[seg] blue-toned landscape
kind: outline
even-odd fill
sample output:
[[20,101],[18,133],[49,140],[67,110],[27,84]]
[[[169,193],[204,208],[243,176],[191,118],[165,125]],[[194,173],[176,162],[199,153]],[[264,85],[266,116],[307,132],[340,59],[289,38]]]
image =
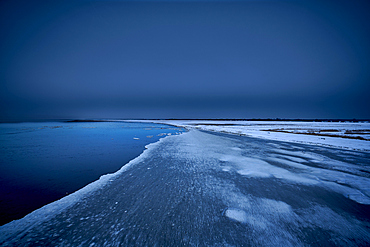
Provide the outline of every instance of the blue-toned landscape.
[[[20,153],[33,148],[33,154],[15,164],[26,168],[20,170],[15,167],[3,174],[23,173],[12,180],[19,185],[23,184],[32,189],[38,187],[37,193],[72,190],[95,179],[111,165],[111,169],[119,169],[114,173],[108,174],[78,190],[25,216],[0,227],[0,243],[4,246],[95,246],[249,246],[367,246],[370,242],[369,226],[370,216],[370,152],[335,146],[336,138],[327,140],[331,147],[311,143],[305,144],[304,134],[292,134],[304,142],[274,140],[267,138],[257,138],[246,135],[236,135],[225,132],[199,130],[200,126],[218,128],[221,123],[229,127],[248,128],[249,122],[237,125],[229,121],[199,121],[181,121],[188,131],[177,128],[151,123],[120,122],[76,123],[47,123],[15,124],[33,129],[19,129],[18,135],[28,136],[29,140],[14,150]],[[147,146],[143,153],[120,168],[119,163],[149,142],[147,138],[147,133],[164,138]],[[317,126],[366,126],[370,123],[322,123]],[[9,184],[7,190],[8,194],[19,193]],[[8,135],[17,135],[12,123],[12,132],[1,131]],[[50,144],[50,148],[40,145],[40,139]],[[370,147],[367,140],[360,140],[366,149]],[[33,164],[35,155],[42,165]],[[30,183],[26,178],[35,178],[35,184]],[[63,157],[73,152],[73,157]],[[17,201],[15,205],[29,202]],[[39,173],[31,168],[44,171]],[[39,144],[32,140],[38,138]],[[84,137],[82,142],[77,137]],[[171,123],[175,121],[159,121]],[[133,143],[145,139],[138,144]]]
[[370,246],[370,1],[361,0],[27,0],[0,0],[0,246],[314,246]]
[[140,155],[148,144],[157,141],[167,135],[182,133],[182,129],[167,125],[143,123],[107,122],[35,122],[31,123],[0,123],[0,213],[1,225],[22,217],[36,209],[73,192],[98,179],[102,175],[115,172],[131,160]]

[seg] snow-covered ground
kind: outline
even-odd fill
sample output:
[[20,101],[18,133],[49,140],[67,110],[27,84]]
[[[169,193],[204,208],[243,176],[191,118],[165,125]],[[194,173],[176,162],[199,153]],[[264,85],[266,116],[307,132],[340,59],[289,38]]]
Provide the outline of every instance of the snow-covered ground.
[[215,121],[211,120],[142,120],[140,121],[148,122],[168,124],[186,128],[234,134],[266,139],[309,144],[363,151],[370,151],[370,123],[366,122],[361,123],[343,122],[307,122],[285,121],[229,121],[219,120]]

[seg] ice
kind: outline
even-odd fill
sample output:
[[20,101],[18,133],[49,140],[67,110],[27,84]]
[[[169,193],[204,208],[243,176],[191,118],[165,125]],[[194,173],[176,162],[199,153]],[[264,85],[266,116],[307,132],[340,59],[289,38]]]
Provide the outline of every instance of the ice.
[[[293,168],[297,168],[301,170],[299,174],[300,177],[305,177],[307,182],[311,180],[310,179],[319,181],[324,186],[329,188],[334,191],[338,192],[351,199],[359,203],[369,205],[370,199],[370,179],[368,178],[346,173],[344,172],[333,170],[313,167],[294,162],[279,158],[271,157],[266,159],[268,160],[276,162],[287,165]],[[282,177],[280,178],[290,179],[286,177]],[[332,160],[328,163],[334,163]]]
[[273,149],[274,152],[287,155],[286,157],[289,157],[290,159],[294,157],[294,158],[297,157],[309,159],[314,160],[323,160],[323,156],[316,154],[304,151],[292,151],[280,148],[281,149]]
[[348,193],[348,198],[357,202],[361,204],[370,205],[370,198],[359,191],[353,190],[355,191],[351,191],[349,195]]
[[27,215],[22,219],[13,221],[3,226],[0,226],[0,243],[3,238],[7,236],[18,232],[22,229],[27,229],[39,225],[53,217],[57,214],[71,207],[95,191],[107,185],[113,181],[117,177],[124,172],[128,170],[133,166],[149,156],[152,149],[157,145],[161,144],[161,139],[157,142],[146,145],[146,149],[141,155],[136,158],[132,160],[115,173],[101,176],[99,180],[93,182],[87,185],[81,189],[73,193],[66,196],[59,200],[44,206],[42,208],[38,209]]
[[242,223],[246,223],[248,219],[246,212],[242,210],[238,209],[227,209],[225,212],[225,216],[231,219]]
[[[366,130],[370,129],[370,123],[368,122],[359,123],[341,122],[305,122],[283,121],[232,121],[216,120],[218,121],[202,120],[143,120],[143,122],[152,122],[169,124],[190,129],[195,128],[195,129],[242,135],[273,140],[285,141],[295,143],[303,143],[355,150],[370,151],[370,142],[365,140],[349,139],[340,137],[343,134],[339,134],[339,137],[322,136],[287,133],[269,131],[267,130],[280,129],[287,130],[293,132],[293,130],[301,130],[301,132],[310,132],[306,130],[315,130],[315,131],[331,129],[337,131],[336,134],[347,131]],[[364,134],[357,134],[367,139],[368,135]]]
[[[25,218],[0,227],[0,245],[26,245],[27,239],[32,243],[39,241],[40,245],[66,246],[77,245],[165,246],[302,246],[317,245],[326,246],[337,245],[354,246],[359,245],[366,246],[370,244],[369,218],[367,213],[370,183],[368,177],[331,169],[330,165],[319,167],[311,162],[311,157],[320,155],[314,151],[307,152],[290,150],[288,153],[276,152],[276,145],[269,145],[265,140],[253,139],[240,139],[192,130],[184,134],[168,136],[153,144],[148,145],[143,154],[125,166],[117,173],[103,177],[90,189],[85,188],[64,198],[72,203],[67,207],[58,201],[36,211]],[[321,162],[335,162],[335,150],[327,149],[328,156],[321,155]],[[353,154],[351,158],[368,164],[367,156],[363,157]],[[342,166],[352,167],[352,163],[343,162]],[[280,148],[287,148],[287,144],[281,143]],[[49,218],[40,221],[45,215]]]
[[[326,231],[329,230],[332,244],[336,246],[357,246],[362,244],[369,245],[365,243],[370,240],[369,237],[369,233],[363,228],[358,220],[341,215],[337,213],[328,207],[316,204],[314,204],[310,207],[305,209],[301,209],[297,210],[297,214],[299,214],[301,218],[300,221],[302,223],[302,227],[316,227]],[[351,238],[356,239],[362,239],[365,241],[361,241],[356,244],[349,240]]]
[[308,161],[306,160],[301,158],[290,156],[278,156],[276,157],[281,157],[292,161],[298,163],[303,163]]
[[225,162],[229,162],[227,163],[233,164],[239,174],[246,176],[253,177],[269,177],[273,175],[269,173],[269,164],[266,162],[262,160],[253,158],[248,158],[241,156],[234,156],[228,155],[220,158],[220,161]]
[[223,166],[222,169],[223,171],[227,172],[231,171],[231,167],[229,166]]
[[271,177],[272,175],[272,174],[265,172],[256,171],[252,171],[248,169],[243,169],[245,170],[238,170],[237,172],[241,175],[242,175],[250,177],[257,177],[264,178]]
[[[249,177],[264,178],[274,177],[280,179],[284,179],[292,181],[296,183],[315,184],[319,183],[316,180],[309,177],[304,177],[298,174],[293,173],[283,168],[272,165],[267,162],[260,159],[245,157],[241,155],[236,154],[234,155],[226,155],[221,157],[219,161],[225,162],[236,170],[238,174]],[[288,163],[293,164],[300,167],[306,169],[307,167],[291,161],[274,158],[267,158],[267,160],[277,161],[284,161],[284,163]]]
[[310,168],[309,166],[301,164],[300,163],[288,160],[286,160],[289,159],[289,156],[281,156],[287,159],[277,158],[274,157],[266,158],[270,161],[278,162],[279,163],[292,167],[304,170],[306,170]]

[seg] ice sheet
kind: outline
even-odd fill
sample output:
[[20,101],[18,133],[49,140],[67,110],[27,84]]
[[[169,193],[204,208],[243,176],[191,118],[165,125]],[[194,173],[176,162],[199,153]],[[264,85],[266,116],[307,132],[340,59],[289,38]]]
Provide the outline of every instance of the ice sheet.
[[[310,157],[320,151],[323,163],[338,157],[335,150],[312,150],[284,149],[295,153],[276,153],[276,146],[269,145],[268,141],[255,139],[252,144],[238,138],[222,136],[193,130],[181,135],[167,137],[154,144],[150,144],[144,153],[119,172],[102,178],[90,189],[85,188],[68,199],[73,201],[68,207],[62,206],[60,201],[55,203],[55,209],[41,225],[36,216],[42,217],[48,214],[48,206],[36,211],[31,216],[11,223],[0,228],[0,244],[10,236],[10,242],[23,244],[27,242],[60,245],[92,245],[142,245],[159,246],[163,245],[214,246],[275,246],[338,245],[353,246],[370,244],[370,232],[368,228],[367,198],[370,185],[368,177],[331,169],[327,165],[320,166],[299,154],[306,153]],[[354,153],[351,158],[369,164],[366,157],[358,156]],[[289,148],[285,143],[278,143],[281,148]],[[288,157],[297,157],[306,161],[292,160]],[[344,162],[347,167],[353,164]]]

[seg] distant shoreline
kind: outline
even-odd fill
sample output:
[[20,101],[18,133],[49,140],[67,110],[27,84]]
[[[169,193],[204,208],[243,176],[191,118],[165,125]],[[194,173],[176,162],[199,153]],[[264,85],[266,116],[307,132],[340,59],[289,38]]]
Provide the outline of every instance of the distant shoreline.
[[12,123],[35,122],[58,122],[75,123],[82,122],[80,123],[93,122],[107,122],[124,121],[128,120],[132,121],[137,120],[142,121],[140,120],[152,121],[150,120],[157,121],[180,121],[182,120],[187,121],[191,120],[200,121],[273,121],[280,122],[284,121],[297,122],[349,122],[353,123],[364,122],[370,122],[370,119],[355,119],[357,118],[349,119],[332,119],[328,118],[318,119],[307,119],[291,118],[293,119],[287,118],[245,118],[247,119],[239,118],[146,118],[139,118],[135,119],[131,118],[121,119],[113,118],[111,119],[40,119],[28,120],[6,121],[0,121],[0,123]]
[[168,119],[136,119],[139,120],[190,120],[211,121],[282,121],[303,122],[370,122],[370,119],[301,119],[293,118],[295,119],[283,118],[257,118],[241,119],[237,118],[235,119],[229,118],[231,119],[223,118],[212,118],[206,119],[208,118],[200,119],[201,118],[195,119],[197,118],[191,119],[193,118],[185,119],[187,118],[181,119],[174,118],[170,118]]
[[67,120],[63,122],[106,122],[123,120],[190,120],[211,121],[282,121],[303,122],[370,122],[370,119],[329,119],[331,118],[325,119],[302,119],[296,118],[292,119],[286,118],[250,118],[246,119],[238,118],[161,118],[155,119],[147,118],[149,119],[142,118],[137,119],[85,119],[81,119]]

